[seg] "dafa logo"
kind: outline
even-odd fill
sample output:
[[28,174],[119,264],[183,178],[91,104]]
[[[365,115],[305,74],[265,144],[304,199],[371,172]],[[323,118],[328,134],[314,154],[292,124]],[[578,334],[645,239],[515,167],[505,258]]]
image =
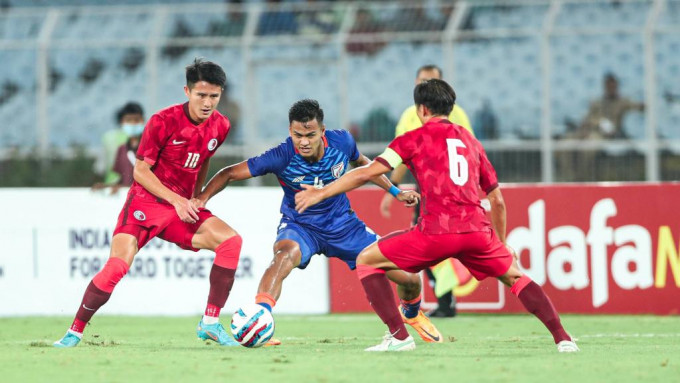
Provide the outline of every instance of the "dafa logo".
[[[529,263],[528,267],[521,266],[533,280],[542,285],[548,282],[559,290],[575,289],[580,290],[590,287],[593,308],[597,308],[607,303],[610,297],[610,289],[617,287],[622,290],[643,289],[666,289],[669,267],[676,287],[680,288],[680,259],[670,226],[660,225],[651,229],[658,237],[657,248],[653,249],[652,234],[648,228],[637,224],[627,224],[616,227],[608,226],[607,221],[618,213],[615,201],[609,197],[596,201],[590,212],[589,225],[584,228],[571,225],[557,226],[546,230],[546,208],[544,200],[536,200],[528,208],[528,227],[517,227],[510,232],[506,242],[520,254],[524,253],[520,260]],[[550,250],[546,251],[546,236]]]

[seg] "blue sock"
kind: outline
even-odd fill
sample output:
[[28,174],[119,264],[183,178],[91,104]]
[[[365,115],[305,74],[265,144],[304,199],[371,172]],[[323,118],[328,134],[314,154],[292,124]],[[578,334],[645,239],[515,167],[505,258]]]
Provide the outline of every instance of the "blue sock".
[[262,302],[257,303],[265,308],[271,313],[272,309],[272,308],[269,304]]
[[401,302],[401,308],[402,312],[406,318],[413,318],[417,316],[420,308],[421,301],[419,298],[416,302],[410,301],[413,303],[408,303],[402,299]]

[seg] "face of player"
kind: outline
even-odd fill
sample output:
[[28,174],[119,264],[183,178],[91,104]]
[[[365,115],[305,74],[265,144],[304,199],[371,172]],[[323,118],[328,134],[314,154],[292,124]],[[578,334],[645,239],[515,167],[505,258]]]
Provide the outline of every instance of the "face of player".
[[319,125],[318,121],[316,119],[306,122],[292,121],[289,130],[294,146],[302,157],[310,161],[316,161],[322,158],[324,152],[323,137],[325,133],[325,125]]
[[189,101],[188,106],[190,116],[192,120],[200,123],[208,119],[218,105],[222,91],[222,87],[203,81],[198,81],[191,89],[185,85],[184,89]]
[[430,70],[421,70],[418,74],[415,85],[418,85],[424,81],[432,79],[441,79],[441,75],[438,69],[432,69]]

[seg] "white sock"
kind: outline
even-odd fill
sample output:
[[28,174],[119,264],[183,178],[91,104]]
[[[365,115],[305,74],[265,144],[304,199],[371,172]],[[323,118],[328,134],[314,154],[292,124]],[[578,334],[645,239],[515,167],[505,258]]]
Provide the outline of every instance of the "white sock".
[[70,329],[67,332],[74,335],[80,339],[82,339],[83,334],[81,333],[79,333]]
[[203,323],[209,325],[218,323],[219,319],[219,317],[213,317],[204,315],[202,319]]

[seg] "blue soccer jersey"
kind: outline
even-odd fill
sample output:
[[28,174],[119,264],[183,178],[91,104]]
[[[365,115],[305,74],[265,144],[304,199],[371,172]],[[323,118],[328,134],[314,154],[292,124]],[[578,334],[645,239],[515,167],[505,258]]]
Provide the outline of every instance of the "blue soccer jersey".
[[315,185],[319,187],[333,182],[345,173],[351,161],[357,161],[360,155],[354,140],[348,132],[343,130],[327,130],[324,139],[324,155],[318,162],[310,163],[296,152],[291,138],[261,155],[249,159],[247,163],[252,176],[258,176],[274,172],[284,191],[284,195],[281,207],[282,218],[277,233],[277,242],[281,240],[292,240],[299,244],[301,255],[299,268],[304,269],[309,263],[314,254],[323,254],[340,259],[352,269],[356,267],[356,258],[362,250],[377,240],[376,234],[369,229],[351,210],[348,198],[344,193],[328,199],[308,209],[300,215],[295,209],[295,193],[301,190],[300,184]]
[[281,207],[281,212],[283,216],[302,225],[309,226],[323,230],[332,230],[337,226],[342,225],[344,218],[350,210],[349,200],[344,193],[325,200],[300,214],[295,209],[295,193],[301,190],[301,184],[313,185],[320,187],[333,182],[345,173],[348,168],[350,161],[356,161],[359,157],[359,152],[352,136],[345,130],[326,130],[324,140],[325,151],[323,156],[318,162],[310,163],[297,153],[290,136],[286,141],[258,156],[250,158],[247,163],[252,176],[259,176],[269,173],[275,174],[284,191],[284,195]]

